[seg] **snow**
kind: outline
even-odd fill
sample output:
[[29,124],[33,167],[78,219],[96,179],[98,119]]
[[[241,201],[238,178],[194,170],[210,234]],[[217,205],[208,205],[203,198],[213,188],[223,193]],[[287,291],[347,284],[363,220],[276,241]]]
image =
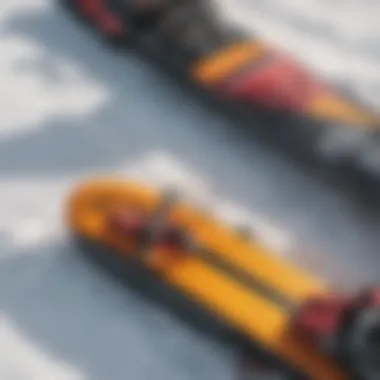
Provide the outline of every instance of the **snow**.
[[[171,316],[113,283],[78,259],[68,241],[61,217],[65,196],[78,181],[100,173],[130,175],[149,182],[176,185],[215,207],[222,216],[230,220],[248,220],[266,244],[275,245],[279,252],[314,270],[339,286],[350,287],[378,279],[379,225],[373,224],[340,194],[327,189],[254,143],[242,141],[227,122],[205,110],[145,62],[132,55],[118,55],[108,50],[89,33],[79,27],[47,0],[1,0],[0,5],[0,289],[0,376],[1,380],[48,379],[66,380],[147,379],[234,379],[234,353],[183,325]],[[225,0],[225,6],[239,22],[255,26],[274,43],[282,43],[307,63],[321,70],[321,74],[353,86],[365,97],[380,93],[380,49],[375,50],[380,38],[380,4],[369,0],[354,1],[292,0],[285,2],[272,0],[250,2],[245,0]],[[372,98],[378,106],[379,96]]]

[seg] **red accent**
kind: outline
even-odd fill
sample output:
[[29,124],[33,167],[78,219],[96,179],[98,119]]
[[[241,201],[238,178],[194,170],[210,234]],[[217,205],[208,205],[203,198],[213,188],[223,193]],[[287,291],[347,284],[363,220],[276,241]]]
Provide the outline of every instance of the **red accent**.
[[352,298],[335,295],[322,295],[324,296],[312,298],[306,302],[297,313],[293,322],[293,327],[297,333],[314,341],[324,336],[331,334],[338,328],[343,315],[348,309],[352,303]]
[[137,211],[133,211],[123,212],[119,211],[114,213],[111,217],[111,225],[114,230],[126,236],[131,238],[135,237],[145,230],[148,224],[148,219],[141,212]]
[[[118,211],[113,214],[110,219],[111,226],[114,230],[127,238],[131,238],[132,239],[138,236],[145,231],[149,224],[149,218],[138,210],[129,210],[127,211]],[[172,225],[168,225],[163,228],[161,235],[158,238],[156,244],[158,248],[170,251],[177,251],[181,249],[181,243],[178,239],[178,232],[176,227]]]
[[369,306],[374,306],[372,307],[379,306],[380,306],[380,288],[375,288],[371,290],[369,294],[369,301],[368,299]]
[[108,11],[108,10],[104,5],[104,0],[77,0],[77,7],[80,13],[86,18],[91,21],[93,21],[104,34],[110,36],[114,36],[119,35],[123,33],[123,24],[121,20],[114,14]]
[[81,14],[82,15],[90,20],[94,20],[98,17],[97,16],[101,11],[103,7],[102,0],[77,0],[76,5],[77,8]]
[[168,252],[177,252],[182,248],[172,242],[166,241],[164,239],[157,242],[157,247],[160,249],[162,249]]
[[164,230],[162,235],[157,243],[160,247],[170,251],[177,251],[181,249],[182,249],[181,242],[177,239],[178,233],[178,232],[175,226],[166,226],[168,227]]
[[258,69],[253,66],[252,71],[241,77],[237,78],[223,84],[221,90],[229,96],[239,100],[250,101],[267,108],[282,110],[287,110],[299,112],[304,110],[319,85],[310,75],[295,62],[283,57],[277,56],[266,65],[268,66]]

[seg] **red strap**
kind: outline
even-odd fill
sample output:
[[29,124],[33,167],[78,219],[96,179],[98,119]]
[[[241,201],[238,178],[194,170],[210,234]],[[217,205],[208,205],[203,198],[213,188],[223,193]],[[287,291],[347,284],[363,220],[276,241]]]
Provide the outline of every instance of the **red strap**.
[[302,111],[310,100],[316,89],[319,86],[313,78],[302,68],[297,63],[282,57],[277,57],[268,63],[267,67],[257,69],[253,67],[251,72],[228,84],[228,87],[224,89],[229,95],[239,99],[249,100],[266,107],[274,108],[282,110],[289,110]]
[[137,234],[143,230],[147,224],[147,220],[145,218],[141,213],[132,211],[126,212],[117,212],[111,216],[111,220],[112,226],[117,229],[122,233],[126,235],[133,235]]
[[101,11],[103,7],[103,1],[101,0],[77,0],[77,6],[79,10],[84,16],[94,20]]
[[104,5],[104,0],[76,0],[78,1],[77,5],[79,10],[84,16],[97,24],[101,31],[107,35],[117,35],[123,33],[123,22],[114,14],[107,9]]
[[375,306],[380,306],[380,288],[374,288],[370,290],[367,297],[366,298],[366,305],[364,306],[377,307]]
[[328,296],[323,296],[319,299],[311,300],[304,305],[298,313],[294,322],[294,326],[299,333],[313,339],[326,335],[335,331],[339,326],[343,312],[350,306],[350,300],[344,297],[332,296],[326,295]]

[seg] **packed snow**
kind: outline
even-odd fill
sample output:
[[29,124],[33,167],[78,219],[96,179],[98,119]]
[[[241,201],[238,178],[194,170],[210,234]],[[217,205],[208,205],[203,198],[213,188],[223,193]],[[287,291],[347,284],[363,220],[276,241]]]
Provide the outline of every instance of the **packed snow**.
[[[236,363],[235,353],[182,324],[164,310],[159,310],[133,293],[121,288],[80,260],[67,238],[61,215],[65,197],[72,187],[83,179],[103,173],[134,177],[148,182],[175,186],[209,204],[228,221],[250,223],[264,243],[342,287],[350,287],[378,279],[380,233],[378,225],[372,223],[341,194],[326,188],[255,143],[240,141],[226,121],[202,108],[152,67],[131,54],[119,55],[107,49],[60,11],[57,6],[47,0],[0,0],[0,375],[1,380],[111,380],[180,379],[185,380],[234,379]],[[283,45],[325,76],[355,88],[361,95],[376,106],[380,98],[380,4],[370,0],[312,0],[266,1],[225,0],[225,6],[235,20],[258,29],[270,40]]]

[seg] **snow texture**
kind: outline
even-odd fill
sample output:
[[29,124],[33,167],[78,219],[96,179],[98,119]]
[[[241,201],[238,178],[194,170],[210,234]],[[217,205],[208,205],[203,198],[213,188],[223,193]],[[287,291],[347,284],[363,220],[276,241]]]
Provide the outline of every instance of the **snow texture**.
[[[334,193],[253,142],[241,141],[228,123],[204,109],[147,63],[132,55],[118,55],[108,50],[89,33],[73,22],[53,4],[45,0],[0,0],[0,367],[0,379],[5,380],[147,380],[186,380],[233,379],[235,374],[235,353],[185,326],[164,310],[159,310],[133,293],[120,288],[78,259],[68,241],[61,218],[64,197],[75,183],[94,174],[111,173],[136,176],[147,181],[177,185],[213,205],[222,216],[231,220],[247,220],[267,244],[271,244],[301,265],[314,270],[337,286],[350,287],[378,280],[380,234],[378,225],[368,220],[342,194]],[[283,45],[325,76],[353,87],[368,100],[380,103],[380,4],[370,0],[289,0],[285,2],[277,0],[225,0],[225,6],[232,17],[247,26],[253,25],[269,39]]]

